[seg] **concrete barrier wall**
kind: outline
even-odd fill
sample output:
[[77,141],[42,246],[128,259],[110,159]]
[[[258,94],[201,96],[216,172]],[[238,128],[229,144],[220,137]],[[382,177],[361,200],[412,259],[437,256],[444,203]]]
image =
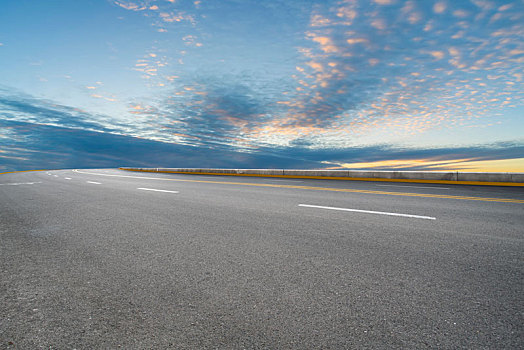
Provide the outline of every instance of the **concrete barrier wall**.
[[438,182],[455,182],[459,183],[464,182],[507,183],[517,183],[524,184],[524,173],[491,173],[469,172],[441,172],[407,171],[366,171],[344,170],[306,170],[284,169],[229,169],[207,168],[137,168],[123,167],[122,170],[156,172],[188,173],[197,174],[212,174],[258,176],[304,177],[319,178],[363,179],[383,181],[404,181],[429,182],[433,181]]

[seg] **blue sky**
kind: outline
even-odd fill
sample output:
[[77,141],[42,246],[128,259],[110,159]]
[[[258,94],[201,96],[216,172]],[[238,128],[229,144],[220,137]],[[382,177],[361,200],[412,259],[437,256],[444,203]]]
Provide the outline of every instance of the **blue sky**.
[[39,1],[19,0],[0,3],[0,172],[40,168],[107,167],[126,165],[185,167],[247,167],[456,170],[524,172],[524,2],[484,0],[451,1],[355,0],[342,1],[166,0],[117,0]]

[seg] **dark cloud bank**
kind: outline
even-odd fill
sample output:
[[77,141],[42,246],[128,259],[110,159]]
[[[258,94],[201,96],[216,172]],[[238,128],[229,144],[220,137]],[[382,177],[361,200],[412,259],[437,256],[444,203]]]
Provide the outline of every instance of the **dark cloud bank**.
[[[242,152],[232,146],[204,140],[197,146],[160,142],[130,136],[120,135],[123,126],[112,124],[113,130],[103,126],[104,116],[93,115],[70,107],[54,104],[27,96],[14,94],[4,94],[0,99],[0,172],[36,169],[97,168],[127,166],[158,167],[192,167],[313,169],[333,167],[341,163],[352,163],[391,160],[429,159],[433,161],[451,161],[459,159],[489,160],[522,158],[524,147],[522,142],[508,142],[468,147],[457,147],[422,149],[402,148],[390,145],[381,145],[361,147],[312,149],[309,141],[297,142],[288,147],[260,147],[250,152]],[[221,107],[228,110],[232,101],[221,101]],[[425,169],[424,165],[416,167],[406,167],[402,170],[414,170]]]
[[[10,138],[0,138],[0,171],[40,169],[85,168],[98,168],[128,166],[157,167],[212,167],[235,168],[298,168],[306,169],[325,168],[330,166],[322,162],[357,162],[393,159],[411,159],[430,158],[434,160],[450,160],[464,158],[474,158],[481,160],[520,158],[524,152],[524,144],[503,143],[474,147],[427,149],[422,150],[412,149],[399,149],[386,145],[352,148],[315,150],[299,147],[292,147],[269,149],[262,149],[252,153],[244,153],[225,148],[196,147],[159,142],[120,135],[14,121],[0,120],[0,130],[9,131]],[[404,170],[424,169],[419,167]]]
[[228,149],[195,147],[154,141],[119,135],[28,123],[23,122],[0,120],[0,129],[9,130],[10,135],[9,139],[0,139],[0,167],[1,171],[40,169],[81,168],[97,168],[127,166],[133,166],[156,167],[160,166],[179,167],[227,167],[231,168],[244,167],[248,168],[259,167],[279,168],[286,167],[300,167],[313,168],[323,166],[319,162],[298,160],[291,157],[270,155],[261,153],[252,154],[237,152]]

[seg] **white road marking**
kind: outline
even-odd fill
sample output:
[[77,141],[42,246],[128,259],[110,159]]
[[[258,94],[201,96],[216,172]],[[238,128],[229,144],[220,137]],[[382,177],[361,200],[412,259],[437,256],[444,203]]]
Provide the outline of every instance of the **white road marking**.
[[436,218],[435,217],[423,216],[407,214],[395,213],[387,212],[373,211],[354,209],[343,208],[333,207],[321,206],[304,204],[300,204],[297,206],[304,207],[333,210],[345,211],[362,213],[375,214],[393,216],[398,216],[403,217],[423,219],[432,220],[436,220]]
[[[479,197],[461,196],[438,194],[416,193],[392,192],[364,190],[360,190],[349,188],[341,188],[339,189],[322,187],[302,186],[284,185],[253,183],[245,182],[247,183],[233,182],[211,181],[190,180],[178,178],[154,177],[123,175],[98,173],[81,171],[74,168],[73,172],[92,175],[103,176],[126,178],[144,179],[162,181],[196,182],[241,185],[259,186],[282,187],[310,190],[329,191],[376,194],[383,195],[392,195],[413,197],[438,198],[464,200],[473,200],[495,202],[499,202],[520,203],[523,201],[516,199],[490,198]],[[495,192],[498,193],[506,193],[504,192]]]
[[108,174],[98,173],[86,172],[75,169],[71,171],[78,173],[94,175],[103,176],[117,177],[132,178],[145,179],[164,180],[170,180],[172,179],[165,178],[137,176],[125,175]]
[[90,181],[86,181],[87,183],[94,184],[100,184],[102,183]]
[[159,192],[174,193],[179,193],[178,191],[162,190],[158,189],[144,188],[136,188],[140,190],[153,191]]
[[38,183],[42,183],[40,182],[29,182],[27,183],[8,183],[0,184],[0,186],[3,185],[13,186],[20,185],[32,185]]
[[[104,176],[115,177],[130,178],[143,179],[171,181],[175,180],[176,181],[184,181],[186,180],[181,180],[169,178],[157,177],[136,176],[128,175],[107,174],[99,173],[86,172],[78,170],[79,169],[74,169],[73,172],[84,174],[95,175]],[[218,179],[218,177],[214,176],[210,176],[198,175],[199,179],[203,178]],[[279,179],[273,181],[285,181],[302,182],[304,181],[288,180],[277,180]],[[160,174],[164,174],[162,173],[157,173]]]
[[58,175],[53,175],[54,177],[58,177]]
[[384,185],[378,184],[375,186],[390,187],[396,187],[413,188],[417,188],[432,189],[436,189],[449,190],[450,188],[441,187],[427,186],[416,186],[392,185]]
[[71,180],[71,178],[67,177],[64,178],[67,180]]

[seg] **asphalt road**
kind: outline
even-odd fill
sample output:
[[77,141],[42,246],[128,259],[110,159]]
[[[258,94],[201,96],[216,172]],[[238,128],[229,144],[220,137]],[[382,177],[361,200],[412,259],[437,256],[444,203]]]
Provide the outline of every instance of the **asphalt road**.
[[31,172],[0,175],[0,348],[35,349],[169,348],[184,349],[357,349],[426,348],[515,349],[524,347],[524,188],[241,177],[153,174],[104,169]]

